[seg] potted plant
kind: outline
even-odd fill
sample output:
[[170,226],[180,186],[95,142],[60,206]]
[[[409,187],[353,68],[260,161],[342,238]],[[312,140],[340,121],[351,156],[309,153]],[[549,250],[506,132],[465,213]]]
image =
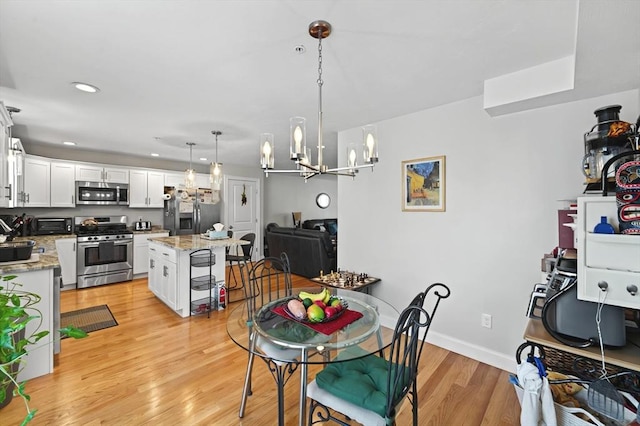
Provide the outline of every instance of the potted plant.
[[[49,330],[41,330],[42,320],[37,304],[42,299],[39,295],[22,289],[22,285],[14,281],[16,275],[1,276],[0,283],[0,409],[10,403],[14,395],[22,397],[26,407],[27,414],[22,424],[28,423],[33,417],[37,410],[29,408],[30,397],[24,391],[25,382],[19,384],[17,378],[18,374],[24,367],[24,359],[29,351],[29,345],[33,345],[49,334]],[[87,337],[87,333],[82,330],[70,326],[59,330],[60,334],[75,338]],[[27,330],[26,326],[33,321],[40,321],[32,331]]]

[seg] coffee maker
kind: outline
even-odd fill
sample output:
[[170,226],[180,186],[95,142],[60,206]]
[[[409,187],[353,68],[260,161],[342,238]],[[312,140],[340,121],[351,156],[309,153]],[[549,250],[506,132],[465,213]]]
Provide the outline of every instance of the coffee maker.
[[[582,170],[586,178],[587,190],[598,190],[604,184],[601,180],[604,167],[608,160],[621,153],[638,149],[637,126],[620,120],[619,115],[622,107],[617,104],[600,108],[594,111],[598,123],[592,127],[590,131],[584,134],[584,146],[585,154],[582,161]],[[614,165],[607,174],[606,180],[611,182],[611,189],[613,189],[613,182],[616,166]]]

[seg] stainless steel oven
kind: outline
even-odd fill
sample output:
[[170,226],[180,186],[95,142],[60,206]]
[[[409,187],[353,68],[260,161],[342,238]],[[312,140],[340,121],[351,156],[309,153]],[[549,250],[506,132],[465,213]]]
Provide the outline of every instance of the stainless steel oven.
[[[97,217],[93,218],[75,217],[77,240],[77,287],[82,288],[133,280],[133,234],[126,226],[127,221],[126,216],[118,216],[114,217]],[[86,225],[88,219],[93,219],[90,225]]]

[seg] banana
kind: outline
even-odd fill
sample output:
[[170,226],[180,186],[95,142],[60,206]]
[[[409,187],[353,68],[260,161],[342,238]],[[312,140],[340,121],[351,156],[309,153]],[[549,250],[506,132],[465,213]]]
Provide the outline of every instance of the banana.
[[325,287],[324,292],[325,290],[325,296],[323,300],[324,303],[327,304],[331,298],[332,296],[330,291],[328,291]]
[[331,297],[331,296],[327,289],[323,287],[323,290],[319,293],[310,293],[303,291],[299,292],[299,297],[302,301],[306,298],[308,298],[313,301],[319,300],[324,302],[326,300]]

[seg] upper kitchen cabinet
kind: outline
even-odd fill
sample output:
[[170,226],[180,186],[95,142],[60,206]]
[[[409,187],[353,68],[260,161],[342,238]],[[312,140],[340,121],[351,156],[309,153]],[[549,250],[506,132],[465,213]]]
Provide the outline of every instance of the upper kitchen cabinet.
[[[178,188],[185,188],[185,174],[177,172],[171,172],[169,173],[165,173],[165,186],[168,186]],[[195,186],[198,188],[210,188],[210,174],[197,173],[195,179]]]
[[129,175],[130,181],[129,186],[130,196],[129,207],[136,208],[161,208],[165,205],[162,197],[164,192],[165,174],[161,172],[153,170],[130,170]]
[[117,183],[129,183],[129,170],[127,169],[106,167],[99,165],[88,164],[84,165],[77,164],[75,170],[75,180],[79,181]]
[[0,100],[0,191],[0,207],[11,207],[9,202],[8,177],[8,157],[11,132],[11,127],[13,124],[9,113],[3,103]]
[[75,163],[51,161],[51,179],[50,202],[50,207],[75,207]]
[[51,179],[51,162],[37,158],[25,156],[24,163],[24,184],[23,207],[49,207],[51,203],[50,193]]

